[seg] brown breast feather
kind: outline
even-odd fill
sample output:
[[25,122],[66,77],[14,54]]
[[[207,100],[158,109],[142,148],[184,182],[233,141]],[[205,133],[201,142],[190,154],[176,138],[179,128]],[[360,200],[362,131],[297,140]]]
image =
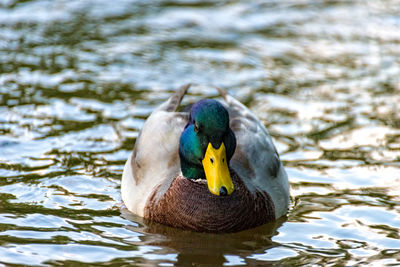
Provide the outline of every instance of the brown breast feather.
[[192,181],[181,176],[176,177],[170,187],[161,199],[156,199],[156,189],[151,195],[146,205],[144,216],[146,219],[174,227],[202,232],[235,232],[255,227],[271,221],[275,219],[274,208],[273,202],[266,192],[259,192],[252,194],[238,176],[238,175],[231,170],[231,176],[236,190],[230,196],[217,196],[210,193],[206,184]]

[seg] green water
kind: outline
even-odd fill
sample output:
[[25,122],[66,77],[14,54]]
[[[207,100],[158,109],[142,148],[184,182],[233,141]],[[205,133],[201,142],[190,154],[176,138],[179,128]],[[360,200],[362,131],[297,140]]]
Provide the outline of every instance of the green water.
[[[171,1],[107,0],[89,1],[0,0],[0,264],[44,265],[90,263],[97,265],[130,263],[136,265],[259,265],[268,264],[289,266],[304,265],[400,265],[400,5],[399,1],[201,1],[193,0]],[[219,235],[193,233],[150,224],[121,209],[120,184],[123,167],[146,117],[177,88],[188,81],[195,84],[185,102],[193,101],[200,95],[217,96],[210,84],[221,86],[248,106],[267,126],[280,153],[291,182],[292,205],[288,218],[240,233]]]

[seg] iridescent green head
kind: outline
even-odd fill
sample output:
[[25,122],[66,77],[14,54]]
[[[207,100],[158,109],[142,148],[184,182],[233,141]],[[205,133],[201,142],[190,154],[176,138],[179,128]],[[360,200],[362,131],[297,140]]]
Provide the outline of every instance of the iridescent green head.
[[229,163],[234,153],[236,146],[236,138],[229,126],[229,114],[222,104],[215,100],[209,99],[204,99],[194,104],[191,109],[189,121],[184,130],[180,138],[179,151],[182,174],[189,179],[207,179],[208,187],[211,193],[218,195],[226,195],[232,193],[234,189],[232,181],[229,172]]

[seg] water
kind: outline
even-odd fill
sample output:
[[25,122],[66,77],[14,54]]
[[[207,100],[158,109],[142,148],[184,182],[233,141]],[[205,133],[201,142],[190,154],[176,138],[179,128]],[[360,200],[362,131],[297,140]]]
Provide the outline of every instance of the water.
[[[400,2],[396,1],[240,1],[142,1],[138,0],[90,1],[0,0],[0,263],[36,265],[89,263],[101,265],[132,263],[136,265],[204,265],[281,264],[286,266],[301,265],[400,265],[400,111]],[[240,233],[219,235],[186,232],[148,223],[120,208],[120,182],[123,167],[146,117],[178,87],[187,82],[196,83],[185,102],[194,101],[198,95],[216,96],[216,91],[207,85],[214,84],[223,87],[254,111],[270,130],[290,178],[292,203],[288,218]]]

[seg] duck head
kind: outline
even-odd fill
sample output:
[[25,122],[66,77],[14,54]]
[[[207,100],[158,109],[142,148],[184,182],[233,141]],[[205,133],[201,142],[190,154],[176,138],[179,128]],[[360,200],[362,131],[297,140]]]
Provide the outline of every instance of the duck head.
[[229,115],[227,110],[218,101],[210,99],[204,99],[194,104],[190,111],[189,121],[181,135],[179,146],[179,153],[182,173],[185,178],[192,179],[206,179],[209,191],[214,194],[223,196],[231,194],[234,190],[234,186],[230,175],[228,166],[236,147],[236,138],[229,126]]

